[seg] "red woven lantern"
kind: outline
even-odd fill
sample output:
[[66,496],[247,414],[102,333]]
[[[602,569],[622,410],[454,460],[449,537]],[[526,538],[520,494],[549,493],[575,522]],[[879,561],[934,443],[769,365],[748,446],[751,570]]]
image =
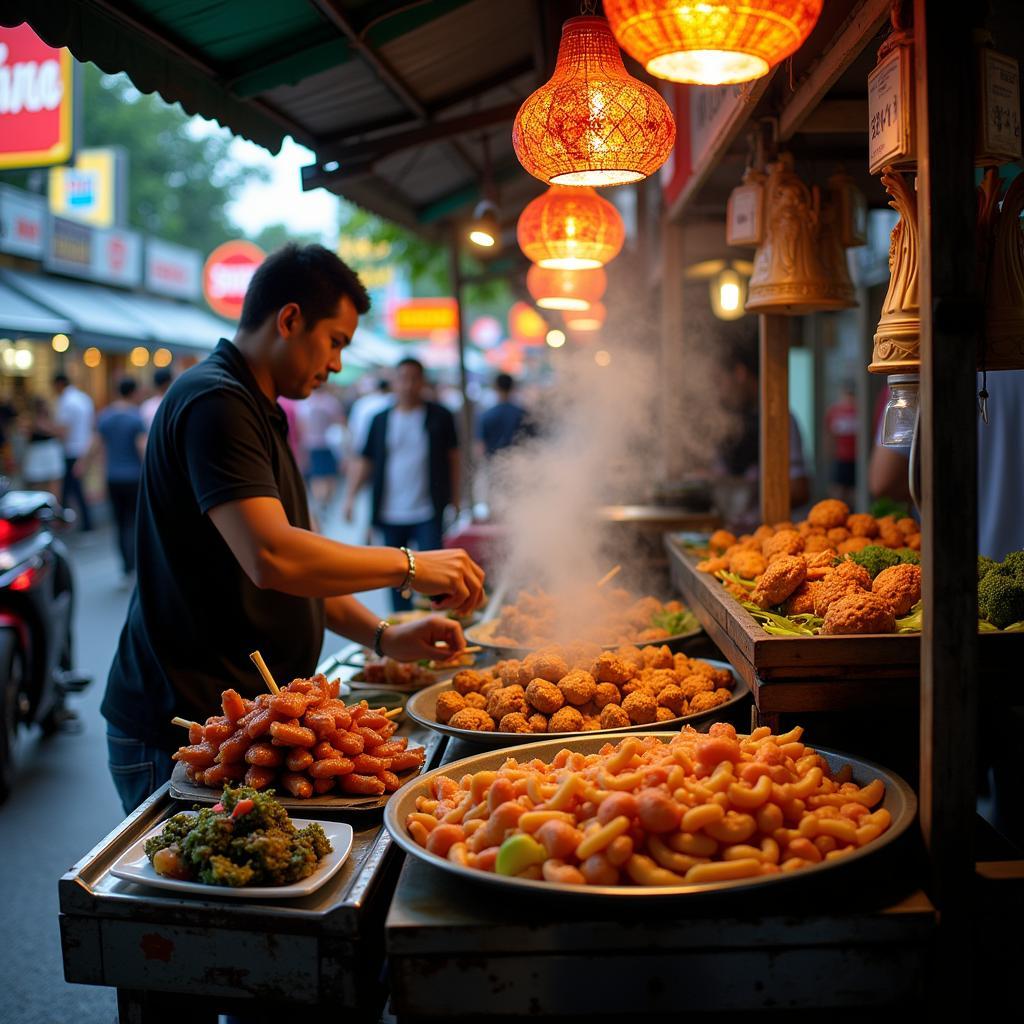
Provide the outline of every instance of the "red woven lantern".
[[629,75],[605,18],[587,16],[570,19],[564,24],[555,70],[550,80],[526,99],[515,118],[512,141],[521,164],[531,174],[545,182],[577,186],[622,184],[642,180],[660,168],[670,154],[675,138],[675,124],[667,104],[657,91]]
[[604,270],[600,268],[589,270],[562,270],[546,269],[535,264],[530,267],[527,276],[527,288],[538,306],[544,309],[579,311],[586,310],[603,296],[607,285],[607,278]]
[[801,46],[817,23],[824,0],[719,0],[681,3],[677,0],[605,0],[604,9],[618,43],[654,76],[677,82],[704,85],[736,84],[759,78]]
[[621,250],[625,239],[625,228],[621,217],[613,204],[598,195],[594,189],[553,185],[549,190],[529,203],[520,215],[517,227],[517,240],[527,259],[543,268],[567,270],[580,270],[601,267],[615,258]]
[[599,331],[604,324],[606,317],[606,310],[604,304],[597,301],[588,310],[580,312],[569,312],[563,313],[563,319],[567,328],[575,333],[585,333]]

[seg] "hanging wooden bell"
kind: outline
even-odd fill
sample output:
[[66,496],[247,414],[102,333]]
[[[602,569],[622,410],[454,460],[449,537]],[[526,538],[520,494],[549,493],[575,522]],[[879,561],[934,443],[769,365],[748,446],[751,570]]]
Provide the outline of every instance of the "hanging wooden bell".
[[750,312],[796,315],[823,310],[842,308],[849,304],[830,294],[830,276],[820,254],[821,210],[820,195],[817,188],[810,189],[794,172],[792,154],[782,152],[776,162],[769,165],[765,193],[765,228],[763,240],[755,253],[753,274],[749,283],[746,310]]
[[1021,228],[1021,213],[1024,208],[1024,176],[1015,177],[1000,205],[997,200],[1002,186],[995,168],[986,173],[979,191],[979,233],[983,249],[979,255],[981,267],[987,266],[985,294],[986,310],[985,333],[979,352],[979,369],[995,370],[1024,369],[1024,233]]
[[889,261],[890,283],[882,305],[882,312],[874,338],[873,357],[869,369],[873,373],[890,374],[918,373],[920,368],[919,242],[916,196],[907,177],[887,166],[880,179],[891,199],[889,205],[898,212],[899,218],[890,235]]
[[821,207],[820,253],[828,275],[827,293],[837,304],[836,308],[848,308],[856,305],[854,285],[850,276],[846,248],[866,243],[866,202],[850,176],[839,170],[828,178],[826,194]]

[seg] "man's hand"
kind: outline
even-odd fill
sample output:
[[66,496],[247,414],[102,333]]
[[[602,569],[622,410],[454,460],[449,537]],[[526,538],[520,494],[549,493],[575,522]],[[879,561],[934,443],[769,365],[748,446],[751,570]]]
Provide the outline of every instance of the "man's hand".
[[446,660],[465,648],[465,641],[460,623],[440,616],[428,617],[390,626],[385,630],[381,639],[381,649],[387,656],[399,661],[409,662],[425,659]]
[[421,552],[416,553],[416,574],[413,587],[417,592],[431,596],[443,595],[444,599],[437,602],[435,606],[438,610],[453,610],[459,615],[468,615],[482,604],[484,597],[483,585],[484,572],[462,548]]

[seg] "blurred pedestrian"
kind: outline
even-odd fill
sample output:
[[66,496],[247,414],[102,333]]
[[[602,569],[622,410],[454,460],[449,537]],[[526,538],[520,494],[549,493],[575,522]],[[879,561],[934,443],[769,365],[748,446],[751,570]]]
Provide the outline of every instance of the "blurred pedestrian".
[[160,368],[155,371],[153,378],[154,393],[142,402],[139,409],[146,431],[150,429],[158,408],[173,380],[173,374],[169,368]]
[[856,479],[856,447],[858,419],[854,388],[851,382],[845,382],[842,387],[840,396],[825,412],[825,425],[830,440],[831,468],[831,495],[848,503],[853,502]]
[[25,486],[31,489],[44,489],[57,496],[64,476],[64,451],[60,436],[60,429],[53,418],[49,403],[42,396],[33,396],[23,426],[26,443],[22,460],[21,477]]
[[513,378],[508,373],[500,373],[495,380],[496,402],[481,414],[477,426],[478,440],[482,454],[489,459],[499,451],[512,446],[525,437],[532,436],[534,432],[526,409],[513,400],[512,394],[515,386]]
[[147,430],[137,402],[137,382],[131,378],[125,378],[118,382],[118,398],[99,414],[97,426],[105,451],[107,488],[114,520],[117,544],[121,557],[125,582],[132,580],[135,569],[135,530],[139,488]]
[[301,432],[301,442],[305,452],[305,475],[312,503],[314,515],[322,526],[338,484],[340,466],[336,456],[330,445],[329,438],[332,427],[342,424],[344,416],[343,407],[337,397],[324,387],[316,390],[302,402],[296,403]]
[[371,423],[378,413],[394,404],[394,398],[389,380],[381,376],[376,383],[375,389],[358,397],[350,408],[348,420],[352,453],[356,457],[360,456],[365,446]]
[[93,401],[87,394],[72,384],[68,376],[62,372],[53,376],[53,385],[57,394],[56,421],[61,431],[65,463],[63,490],[61,500],[64,507],[70,507],[72,499],[77,503],[81,512],[80,527],[83,532],[92,530],[92,519],[82,483],[82,479],[88,467],[88,455],[93,446],[95,413]]

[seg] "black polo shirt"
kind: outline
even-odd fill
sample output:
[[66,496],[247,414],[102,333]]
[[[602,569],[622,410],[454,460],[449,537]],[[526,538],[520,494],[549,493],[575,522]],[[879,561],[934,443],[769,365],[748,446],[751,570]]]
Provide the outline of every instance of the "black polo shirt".
[[259,648],[274,676],[281,681],[311,674],[322,646],[325,622],[323,602],[255,587],[206,513],[228,501],[263,496],[279,498],[292,525],[311,528],[304,484],[287,440],[287,421],[283,410],[261,392],[243,355],[230,341],[222,340],[210,357],[178,378],[160,404],[149,435],[140,489],[137,525],[137,583],[110,673],[101,710],[107,720],[131,735],[172,751],[185,739],[182,730],[169,724],[175,714],[201,721],[218,711],[222,689],[230,687],[251,696],[265,688],[248,655]]

